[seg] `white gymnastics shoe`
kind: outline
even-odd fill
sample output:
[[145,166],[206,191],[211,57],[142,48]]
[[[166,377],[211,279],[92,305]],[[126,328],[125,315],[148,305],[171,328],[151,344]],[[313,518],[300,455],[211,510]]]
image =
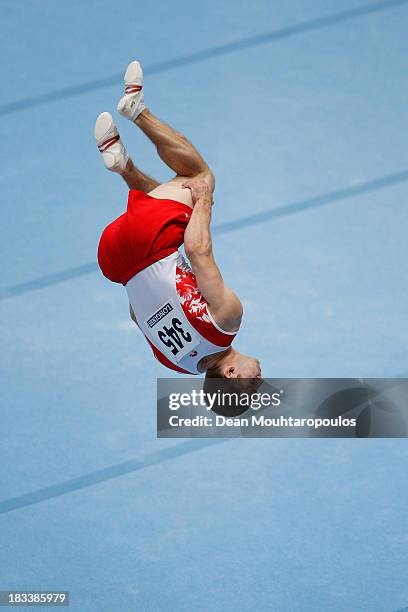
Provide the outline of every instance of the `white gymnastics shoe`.
[[117,107],[118,112],[123,116],[133,122],[146,107],[144,103],[143,86],[143,72],[140,63],[137,61],[133,61],[128,66],[124,75],[125,89],[125,94],[119,101]]
[[111,114],[107,112],[103,112],[97,117],[94,130],[95,139],[103,160],[105,166],[108,170],[119,173],[124,172],[129,156],[120,138],[120,136],[112,118]]

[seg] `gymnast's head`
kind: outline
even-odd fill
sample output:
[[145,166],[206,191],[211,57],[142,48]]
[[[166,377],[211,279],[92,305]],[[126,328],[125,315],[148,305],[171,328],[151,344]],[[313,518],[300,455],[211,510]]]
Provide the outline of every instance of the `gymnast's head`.
[[207,368],[203,388],[205,395],[217,398],[211,407],[212,411],[219,415],[230,417],[239,416],[248,410],[251,404],[251,399],[257,391],[263,381],[259,361],[255,358],[243,355],[231,347],[226,353],[222,353],[215,361],[211,361]]
[[262,379],[261,369],[259,360],[253,357],[245,355],[237,351],[231,346],[224,352],[213,355],[207,360],[206,367],[206,379],[220,378],[231,379],[241,379],[244,387],[244,381],[253,381],[253,385],[259,384]]

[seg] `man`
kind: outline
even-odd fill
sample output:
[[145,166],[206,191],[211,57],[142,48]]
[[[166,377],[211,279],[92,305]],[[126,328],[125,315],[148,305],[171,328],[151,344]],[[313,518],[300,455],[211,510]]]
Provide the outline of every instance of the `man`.
[[[194,147],[185,137],[155,117],[144,105],[143,76],[140,64],[135,61],[129,64],[125,74],[125,93],[118,103],[118,111],[143,131],[156,147],[160,157],[177,175],[167,183],[160,184],[137,168],[129,157],[110,114],[105,112],[96,119],[95,137],[106,168],[121,175],[130,188],[127,210],[104,230],[98,247],[98,261],[104,275],[113,282],[123,283],[127,291],[131,317],[145,336],[156,358],[167,367],[185,374],[197,374],[205,372],[208,378],[262,378],[258,359],[243,355],[231,346],[239,329],[243,312],[241,302],[232,290],[226,286],[213,256],[210,228],[214,176],[208,166]],[[191,269],[178,250],[183,243]]]

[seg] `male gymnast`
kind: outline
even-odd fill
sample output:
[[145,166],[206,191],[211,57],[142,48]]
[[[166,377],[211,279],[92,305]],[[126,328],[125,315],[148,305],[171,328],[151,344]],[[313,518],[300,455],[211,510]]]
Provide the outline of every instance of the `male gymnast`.
[[[126,212],[107,226],[99,240],[98,261],[103,273],[109,280],[125,285],[130,306],[130,314],[152,348],[154,355],[164,366],[184,374],[206,373],[206,378],[226,378],[261,379],[261,368],[258,359],[241,354],[232,345],[240,327],[243,311],[239,298],[224,282],[213,255],[210,227],[214,177],[209,167],[188,139],[154,116],[145,106],[143,88],[143,71],[138,61],[132,61],[124,74],[125,92],[117,107],[120,114],[135,124],[154,144],[160,157],[176,175],[170,182],[160,184],[135,166],[122,142],[111,115],[105,111],[98,116],[95,126],[95,138],[105,166],[109,170],[122,176],[130,189]],[[183,243],[190,267],[178,250]]]

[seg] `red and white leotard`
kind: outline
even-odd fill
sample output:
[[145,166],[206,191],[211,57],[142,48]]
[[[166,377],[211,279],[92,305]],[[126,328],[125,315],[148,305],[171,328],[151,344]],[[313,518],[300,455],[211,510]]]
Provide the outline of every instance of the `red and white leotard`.
[[186,374],[199,374],[198,363],[202,358],[229,348],[237,332],[226,332],[219,327],[210,314],[207,303],[198,289],[195,276],[181,254],[177,251],[140,271],[126,283],[126,290],[139,327],[149,343],[156,358],[167,367]]

